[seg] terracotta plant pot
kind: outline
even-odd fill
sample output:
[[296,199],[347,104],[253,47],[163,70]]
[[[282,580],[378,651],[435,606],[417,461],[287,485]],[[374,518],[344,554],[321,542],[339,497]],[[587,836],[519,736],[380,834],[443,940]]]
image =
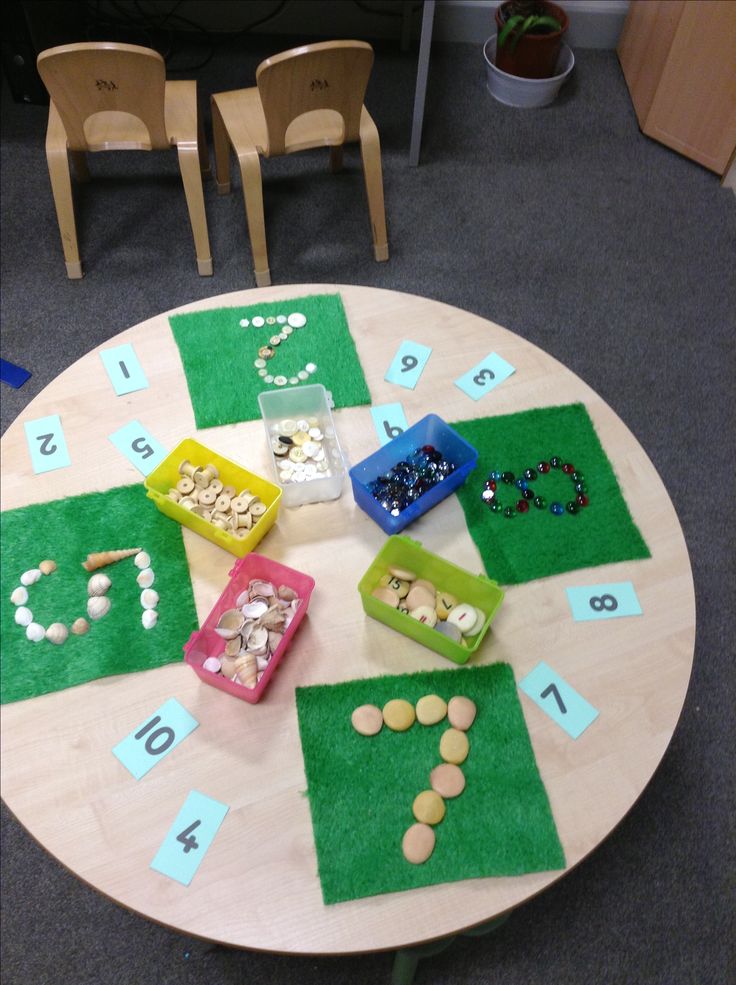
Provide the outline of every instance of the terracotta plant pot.
[[[567,30],[569,22],[568,16],[562,8],[547,0],[544,4],[547,13],[558,21],[562,26],[561,30],[543,34],[527,34],[521,37],[513,51],[513,33],[506,41],[503,47],[497,50],[495,64],[502,71],[508,74],[524,78],[550,78],[554,76],[564,34]],[[495,16],[498,34],[502,31],[506,18],[502,14],[509,6],[508,0],[496,9]]]

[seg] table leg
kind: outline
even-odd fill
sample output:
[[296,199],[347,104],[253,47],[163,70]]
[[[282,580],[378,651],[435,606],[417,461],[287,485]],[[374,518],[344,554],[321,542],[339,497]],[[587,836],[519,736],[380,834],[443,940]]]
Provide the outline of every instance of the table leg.
[[[449,947],[458,937],[453,936],[412,948],[402,949],[396,952],[392,972],[391,985],[412,985],[415,973],[420,959],[433,956],[440,953]],[[477,937],[491,932],[499,927],[508,919],[509,913],[464,932],[461,936]]]
[[410,166],[418,166],[422,130],[432,32],[435,9],[435,0],[425,0],[423,9],[419,56],[409,158]]

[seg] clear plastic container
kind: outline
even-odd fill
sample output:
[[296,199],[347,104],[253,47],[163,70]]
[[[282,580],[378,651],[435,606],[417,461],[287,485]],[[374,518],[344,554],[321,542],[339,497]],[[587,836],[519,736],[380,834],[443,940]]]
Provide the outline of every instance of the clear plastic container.
[[[287,507],[296,507],[307,504],[337,499],[341,494],[347,469],[336,434],[326,390],[320,383],[261,392],[258,399],[273,463],[274,472],[282,492],[282,504]],[[284,471],[282,463],[288,461],[288,453],[282,456],[275,454],[273,442],[284,432],[283,425],[287,423],[288,438],[294,438],[292,429],[298,422],[317,429],[324,437],[318,441],[311,440],[310,445],[318,444],[325,455],[317,462],[307,459],[299,464],[309,468],[308,473],[317,468],[317,473],[299,481],[294,478],[282,479],[281,475]],[[326,463],[327,471],[319,471],[319,465]],[[291,475],[305,475],[304,470]]]

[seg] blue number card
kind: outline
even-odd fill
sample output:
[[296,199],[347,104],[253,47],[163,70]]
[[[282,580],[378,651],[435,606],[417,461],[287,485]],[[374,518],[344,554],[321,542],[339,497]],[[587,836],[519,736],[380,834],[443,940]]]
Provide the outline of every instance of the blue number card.
[[144,476],[148,476],[153,469],[166,457],[167,452],[155,438],[137,421],[133,421],[108,437],[118,449]]
[[432,348],[409,340],[402,342],[385,376],[385,381],[397,384],[410,389],[414,389],[431,354]]
[[113,348],[101,350],[100,356],[117,395],[123,395],[149,387],[148,381],[131,344],[125,344]]
[[152,714],[124,739],[113,748],[112,752],[132,775],[138,781],[197,727],[199,723],[175,698],[171,698]]
[[566,592],[574,621],[584,621],[642,615],[642,610],[632,582],[620,582],[567,588]]
[[407,429],[408,425],[402,405],[398,403],[380,405],[371,407],[371,413],[373,421],[381,446],[383,446]]
[[569,684],[544,662],[540,662],[519,684],[519,688],[526,694],[550,717],[573,738],[577,739],[583,732],[598,716],[599,712],[590,704]]
[[230,807],[192,789],[151,864],[151,868],[186,886],[190,883],[222,823]]
[[24,427],[34,472],[38,474],[69,466],[71,463],[60,418],[57,414],[30,421],[24,422]]
[[489,392],[515,372],[515,368],[496,353],[492,353],[454,382],[456,385],[472,399],[476,401]]

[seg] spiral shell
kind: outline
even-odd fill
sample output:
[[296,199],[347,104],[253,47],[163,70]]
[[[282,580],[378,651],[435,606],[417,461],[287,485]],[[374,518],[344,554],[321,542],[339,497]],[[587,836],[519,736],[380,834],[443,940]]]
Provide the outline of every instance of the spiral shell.
[[235,669],[238,682],[250,688],[256,687],[257,679],[257,662],[254,654],[247,654],[236,659],[235,664]]
[[28,600],[28,593],[26,588],[22,586],[17,586],[11,594],[10,599],[13,604],[17,606],[23,606]]
[[57,622],[52,624],[46,629],[45,638],[55,644],[60,645],[64,643],[68,636],[68,629],[64,624]]
[[15,612],[14,617],[16,624],[25,627],[29,626],[33,620],[33,615],[31,610],[24,606],[18,606]]
[[33,642],[39,642],[45,638],[45,628],[38,623],[32,622],[26,627],[26,637]]
[[106,594],[111,585],[111,581],[109,577],[103,573],[97,573],[90,577],[87,588],[89,596],[102,596]]
[[87,606],[87,611],[91,620],[98,620],[105,616],[110,611],[111,603],[109,597],[105,596],[93,596],[88,599]]

